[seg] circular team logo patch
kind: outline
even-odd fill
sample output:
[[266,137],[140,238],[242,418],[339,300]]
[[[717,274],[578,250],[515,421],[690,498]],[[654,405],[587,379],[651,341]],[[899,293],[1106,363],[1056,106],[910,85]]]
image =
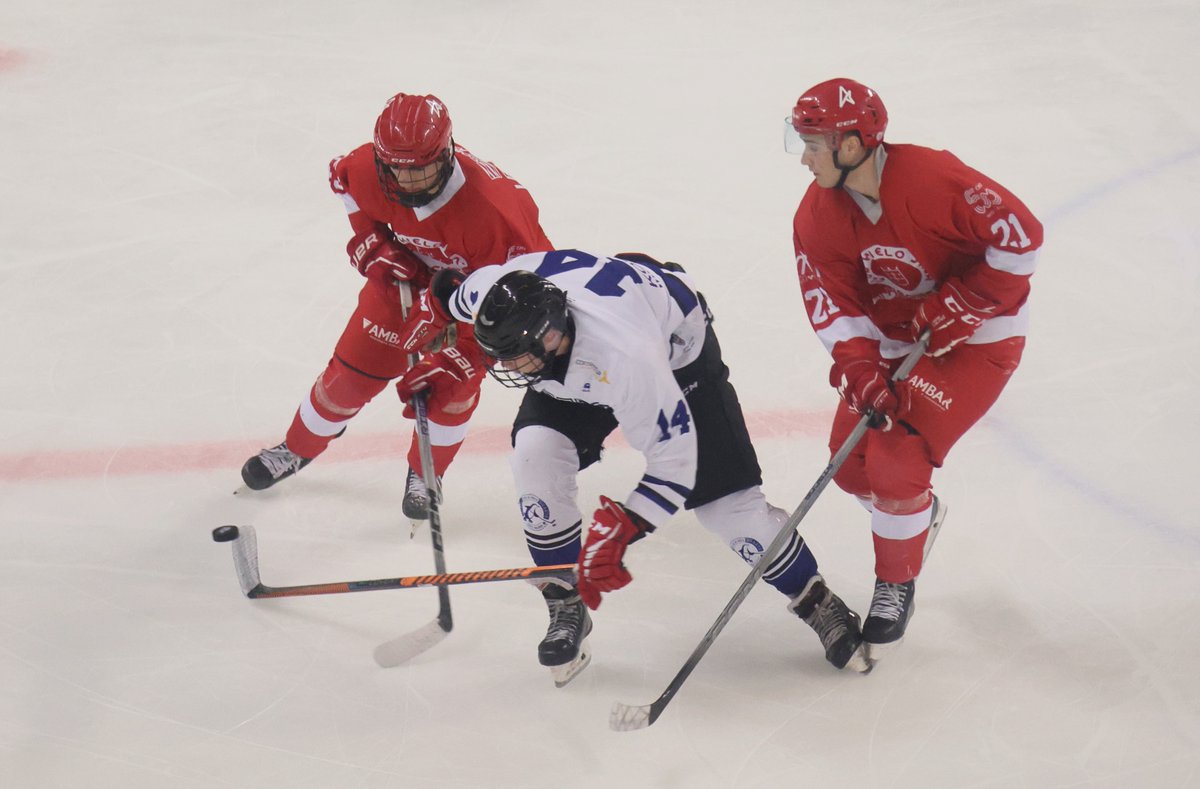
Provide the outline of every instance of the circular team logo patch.
[[907,296],[918,296],[933,290],[933,282],[914,255],[906,248],[875,245],[862,250],[861,257],[868,282],[873,285],[889,287]]
[[753,565],[759,556],[763,554],[764,550],[764,546],[757,541],[751,538],[739,538],[731,543],[730,547],[749,564]]
[[540,531],[556,524],[550,516],[548,505],[536,495],[526,494],[520,498],[519,503],[522,518],[530,531]]

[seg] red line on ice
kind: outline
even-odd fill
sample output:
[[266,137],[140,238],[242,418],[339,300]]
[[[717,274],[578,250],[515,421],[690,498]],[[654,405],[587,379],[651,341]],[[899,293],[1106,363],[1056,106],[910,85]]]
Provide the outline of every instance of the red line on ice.
[[[227,468],[235,475],[245,459],[266,443],[247,440],[158,445],[138,445],[82,450],[46,450],[0,455],[0,482],[40,481],[198,472]],[[797,435],[813,438],[825,437],[832,413],[822,411],[776,410],[746,414],[750,432],[758,440]],[[322,464],[405,456],[410,440],[409,433],[397,431],[385,433],[349,433],[333,445],[321,460]],[[509,451],[509,428],[491,426],[472,429],[462,451],[468,454],[501,454]],[[626,446],[618,431],[609,442],[613,448]]]

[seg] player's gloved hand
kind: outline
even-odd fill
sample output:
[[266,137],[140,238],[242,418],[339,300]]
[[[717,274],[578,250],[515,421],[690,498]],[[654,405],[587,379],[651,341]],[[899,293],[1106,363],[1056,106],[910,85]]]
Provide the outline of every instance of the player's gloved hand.
[[377,224],[372,230],[356,234],[348,243],[347,250],[351,264],[359,273],[384,289],[388,296],[398,299],[396,283],[400,281],[411,281],[423,272],[424,265],[422,261],[398,243],[385,225]]
[[843,363],[834,363],[830,373],[830,382],[853,411],[862,414],[872,411],[879,419],[872,421],[871,426],[881,428],[886,431],[891,429],[894,420],[903,417],[908,411],[911,404],[910,389],[903,385],[896,389],[892,381],[890,367],[881,359],[857,358]]
[[447,307],[449,297],[465,277],[462,273],[448,269],[442,269],[434,275],[428,288],[424,289],[405,322],[399,330],[402,348],[409,353],[420,351],[434,341],[452,320]]
[[577,589],[583,602],[594,611],[600,606],[602,593],[614,591],[627,585],[633,578],[622,562],[626,547],[633,541],[653,530],[652,526],[635,513],[625,510],[621,505],[604,496],[600,496],[601,507],[595,511],[592,523],[585,537],[577,569]]
[[941,287],[923,301],[911,323],[911,330],[915,341],[927,327],[932,330],[926,354],[932,357],[941,356],[972,336],[985,321],[996,313],[997,305],[967,288],[960,280],[952,278],[944,282]]
[[428,390],[430,403],[442,403],[466,401],[467,406],[473,404],[473,398],[477,393],[479,379],[486,372],[479,363],[457,347],[451,346],[421,357],[396,383],[395,387],[398,395],[406,404],[404,416],[411,419],[414,415],[411,400],[416,393]]

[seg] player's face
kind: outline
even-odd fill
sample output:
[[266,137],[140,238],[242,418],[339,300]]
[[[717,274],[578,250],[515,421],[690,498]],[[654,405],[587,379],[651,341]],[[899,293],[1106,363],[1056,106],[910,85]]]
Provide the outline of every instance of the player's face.
[[438,183],[442,163],[440,159],[420,167],[406,167],[388,166],[395,178],[400,190],[410,194],[420,193],[434,188]]
[[[532,354],[528,353],[510,359],[500,360],[499,364],[502,369],[525,375],[534,375],[542,371],[545,364],[544,360]],[[546,350],[545,358],[549,358],[562,348],[564,335],[561,331],[550,328],[542,338],[543,346]]]
[[823,135],[800,135],[804,146],[801,161],[812,173],[819,186],[826,188],[831,188],[837,185],[841,177],[841,172],[834,163],[834,150],[829,139]]

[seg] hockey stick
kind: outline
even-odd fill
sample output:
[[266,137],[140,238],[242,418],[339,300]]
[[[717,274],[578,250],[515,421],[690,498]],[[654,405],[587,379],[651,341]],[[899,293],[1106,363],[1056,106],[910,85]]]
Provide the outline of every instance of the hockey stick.
[[[793,532],[869,428],[876,414],[869,410],[860,419],[803,500],[771,542],[760,561],[748,575],[686,662],[659,697],[649,705],[634,706],[615,702],[611,711],[609,725],[615,731],[630,731],[648,727],[656,721],[703,657]],[[897,383],[906,379],[923,354],[928,344],[927,330],[890,379]]]
[[231,542],[235,569],[243,594],[250,599],[260,599],[337,594],[359,592],[479,583],[547,577],[573,578],[576,566],[571,564],[486,570],[365,580],[284,586],[272,586],[263,583],[260,577],[256,533],[253,526],[222,526],[213,531],[214,542]]
[[[421,628],[401,635],[376,647],[374,657],[378,665],[386,668],[398,666],[439,643],[454,628],[448,589],[444,586],[438,586],[439,610],[435,619]],[[412,403],[415,414],[418,445],[424,481],[429,494],[429,519],[435,569],[438,576],[446,573],[440,517],[441,491],[434,467],[429,427],[427,392],[419,392],[413,396]],[[398,283],[401,296],[402,312],[406,319],[412,307],[412,292],[408,282]],[[410,366],[417,363],[417,354],[411,354]]]

